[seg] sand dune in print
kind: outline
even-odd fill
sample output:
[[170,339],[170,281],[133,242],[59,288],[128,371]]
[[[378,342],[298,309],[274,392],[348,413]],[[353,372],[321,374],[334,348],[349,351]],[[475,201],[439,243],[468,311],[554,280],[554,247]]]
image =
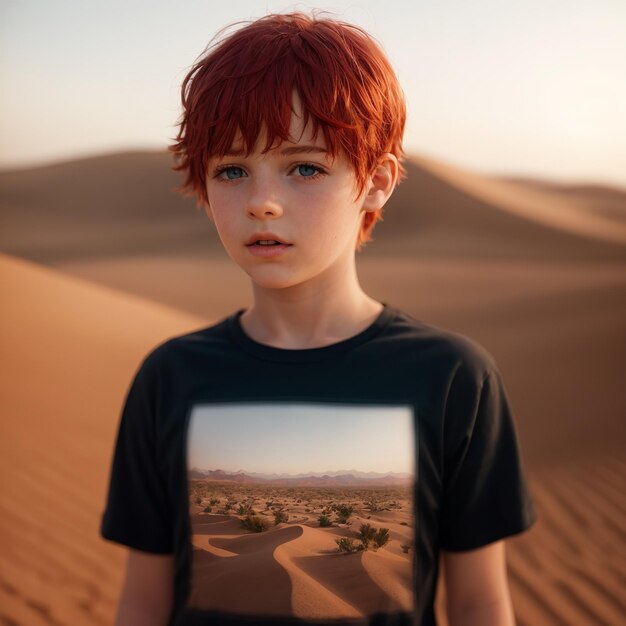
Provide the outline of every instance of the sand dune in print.
[[[413,520],[410,486],[392,485],[381,487],[309,487],[287,488],[258,484],[236,485],[190,479],[190,509],[192,529],[192,588],[189,603],[192,608],[217,610],[231,613],[319,618],[347,618],[412,610]],[[356,549],[365,542],[360,530],[365,523],[373,529],[389,529],[379,547],[374,540],[366,541],[367,549]],[[344,539],[355,551],[349,552],[340,550],[339,544]],[[245,527],[245,519],[254,520],[256,530]],[[288,520],[276,522],[285,514]]]

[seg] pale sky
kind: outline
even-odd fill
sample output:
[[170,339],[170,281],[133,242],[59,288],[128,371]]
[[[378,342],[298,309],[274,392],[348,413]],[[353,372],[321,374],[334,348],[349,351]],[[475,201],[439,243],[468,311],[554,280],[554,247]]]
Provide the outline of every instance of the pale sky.
[[344,405],[260,402],[241,404],[210,404],[195,406],[191,416],[188,435],[188,467],[212,470],[221,469],[228,472],[285,473],[293,474],[344,470],[414,473],[415,459],[415,435],[411,408],[407,406],[348,406]]
[[399,76],[408,100],[408,120],[405,141],[406,150],[476,171],[533,176],[566,182],[581,181],[626,185],[626,1],[622,0],[415,0],[345,0],[291,3],[269,0],[218,2],[211,0],[124,0],[0,0],[0,168],[16,167],[120,150],[165,148],[175,134],[180,107],[179,88],[184,75],[218,29],[232,22],[290,10],[325,9],[368,30],[383,46]]

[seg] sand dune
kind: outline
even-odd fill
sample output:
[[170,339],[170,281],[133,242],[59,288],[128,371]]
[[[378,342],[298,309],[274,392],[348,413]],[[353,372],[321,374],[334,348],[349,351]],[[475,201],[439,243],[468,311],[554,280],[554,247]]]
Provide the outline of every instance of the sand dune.
[[[200,571],[197,581],[198,588],[192,592],[192,604],[197,607],[217,608],[231,612],[290,615],[324,618],[356,617],[375,612],[376,607],[397,605],[398,610],[406,609],[412,604],[412,597],[406,587],[410,585],[410,576],[399,572],[404,569],[410,571],[406,566],[406,560],[383,552],[346,555],[338,554],[334,538],[322,529],[300,524],[281,524],[260,535],[246,533],[217,538],[209,534],[194,542],[194,571]],[[367,585],[368,576],[381,583],[373,594],[371,585]],[[285,594],[277,599],[276,589],[285,589]],[[215,558],[207,558],[204,552],[207,552]],[[270,588],[264,589],[263,580]],[[272,597],[269,605],[267,595]],[[215,547],[222,553],[217,555]]]
[[[454,188],[464,191],[494,206],[527,220],[566,232],[588,237],[599,238],[607,242],[626,243],[626,211],[622,205],[623,214],[616,211],[611,213],[594,211],[593,206],[599,196],[604,201],[607,193],[601,187],[592,194],[593,188],[587,187],[586,198],[580,193],[572,197],[564,194],[558,195],[553,187],[549,190],[533,181],[515,180],[505,180],[494,177],[482,176],[448,164],[414,155],[411,160],[425,170],[434,174]],[[622,196],[617,190],[611,190],[613,198]]]
[[539,180],[520,177],[497,177],[503,181],[518,184],[545,192],[554,197],[559,197],[579,208],[595,215],[599,215],[626,224],[626,212],[623,201],[626,187],[614,187],[590,183],[558,183],[548,180]]
[[110,624],[121,581],[125,550],[102,541],[98,534],[117,419],[123,395],[135,368],[148,349],[165,337],[200,326],[201,320],[152,303],[114,292],[5,255],[0,255],[0,283],[4,295],[0,315],[0,408],[2,434],[0,438],[0,538],[3,557],[0,561],[0,623],[27,626],[61,625],[70,626]]
[[[202,326],[250,302],[248,281],[214,244],[191,205],[172,204],[164,157],[141,153],[97,158],[28,172],[0,174],[0,202],[3,212],[0,248],[24,255],[24,260],[0,254],[0,284],[5,295],[0,312],[0,473],[3,482],[0,503],[0,623],[24,626],[110,624],[119,591],[125,550],[100,539],[98,533],[116,427],[125,390],[138,363],[150,348],[169,336]],[[498,358],[515,412],[540,521],[531,531],[508,542],[511,588],[520,626],[620,625],[626,612],[623,590],[626,583],[626,433],[623,373],[626,369],[626,248],[622,243],[624,192],[587,186],[577,191],[534,181],[490,179],[418,158],[410,171],[415,185],[401,186],[386,219],[375,232],[376,243],[359,257],[359,274],[366,291],[424,320],[468,334],[485,345]],[[243,532],[235,520],[214,515],[211,523],[198,524],[193,553],[203,577],[225,590],[227,578],[261,570],[267,580],[280,580],[293,592],[275,600],[305,616],[320,606],[333,615],[366,609],[369,599],[359,596],[358,577],[370,576],[385,599],[404,605],[407,574],[397,553],[345,555],[345,586],[326,588],[324,564],[311,549],[321,541],[333,544],[342,529],[323,535],[300,519],[261,537]],[[95,187],[115,190],[85,210]],[[440,586],[438,602],[441,626],[445,588]],[[64,268],[65,273],[29,262],[25,258]],[[392,534],[407,529],[387,519]],[[260,591],[250,603],[265,602]],[[259,585],[253,575],[245,584]]]
[[624,593],[626,578],[626,530],[623,523],[626,510],[626,464],[623,459],[609,458],[600,459],[580,459],[578,463],[556,467],[537,475],[533,483],[533,491],[541,517],[541,523],[524,538],[514,540],[509,547],[509,569],[514,600],[520,609],[520,626],[536,624],[595,624],[617,625],[622,623],[626,612]]
[[[194,608],[219,609],[229,613],[291,615],[307,618],[345,618],[400,611],[411,611],[413,607],[412,576],[413,551],[407,549],[413,542],[413,534],[410,497],[397,496],[398,508],[388,511],[367,512],[363,505],[364,495],[347,496],[343,486],[339,492],[344,501],[356,509],[347,523],[321,527],[317,518],[332,497],[314,487],[304,487],[295,494],[292,487],[281,495],[281,507],[288,515],[287,521],[276,524],[270,506],[272,489],[263,484],[248,483],[239,490],[232,491],[232,484],[227,481],[228,497],[223,490],[225,484],[217,480],[190,477],[190,510],[193,547],[191,604]],[[358,537],[356,530],[366,522],[377,528],[384,526],[389,532],[389,542],[378,550],[347,554],[338,553],[336,539]],[[210,502],[219,507],[231,499],[239,501],[253,499],[256,513],[268,526],[263,532],[255,533],[244,527],[238,514],[232,508],[227,514],[203,509]],[[400,548],[406,543],[406,553]]]

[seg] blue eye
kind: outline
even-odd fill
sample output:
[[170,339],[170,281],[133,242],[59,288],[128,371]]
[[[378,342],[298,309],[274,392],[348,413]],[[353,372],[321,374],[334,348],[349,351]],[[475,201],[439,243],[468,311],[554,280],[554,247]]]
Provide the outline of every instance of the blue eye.
[[[221,177],[222,173],[226,172],[227,176],[225,177],[229,180],[235,180],[241,177],[243,171],[241,168],[234,166],[229,166],[219,171],[218,175]],[[233,172],[239,175],[230,176]]]
[[[300,175],[301,174],[305,177],[309,177],[319,171],[315,166],[308,164],[299,164],[298,167],[300,171]],[[303,170],[308,170],[309,174],[307,176],[307,173],[302,171]]]

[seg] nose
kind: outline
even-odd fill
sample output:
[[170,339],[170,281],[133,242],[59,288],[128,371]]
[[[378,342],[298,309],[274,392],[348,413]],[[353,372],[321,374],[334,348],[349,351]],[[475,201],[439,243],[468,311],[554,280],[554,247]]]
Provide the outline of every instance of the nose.
[[277,196],[275,186],[269,176],[260,178],[259,175],[250,186],[250,196],[249,196],[246,209],[249,216],[263,219],[272,216],[276,217],[282,215],[283,210],[282,205]]

